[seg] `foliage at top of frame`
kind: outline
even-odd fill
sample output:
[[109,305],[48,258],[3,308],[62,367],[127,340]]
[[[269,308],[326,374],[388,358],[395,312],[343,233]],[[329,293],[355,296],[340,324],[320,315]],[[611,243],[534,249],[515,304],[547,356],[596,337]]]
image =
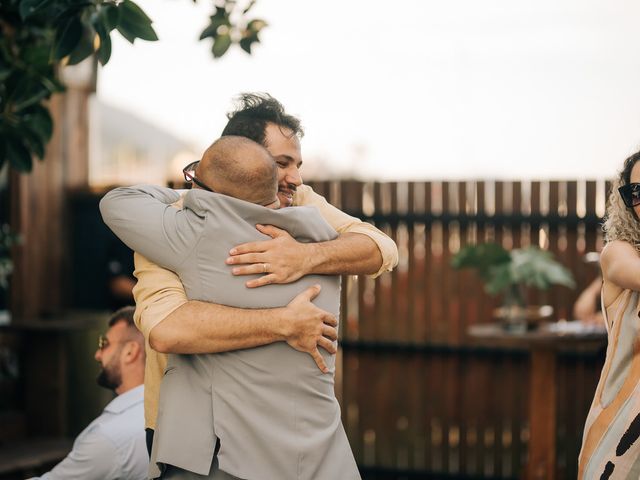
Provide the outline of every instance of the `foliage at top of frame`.
[[[58,72],[63,65],[75,65],[93,54],[103,66],[112,58],[111,33],[115,30],[132,43],[137,39],[152,41],[158,40],[150,18],[137,4],[129,0],[5,0],[0,5],[0,168],[7,162],[15,169],[22,172],[32,171],[32,157],[44,158],[46,146],[51,138],[54,126],[47,102],[51,95],[64,90],[64,86],[59,79]],[[213,38],[212,52],[214,59],[223,56],[234,42],[250,54],[252,45],[259,42],[258,34],[267,24],[261,19],[245,19],[256,0],[251,1],[243,8],[234,0],[222,0],[217,3],[209,24],[199,38]]]

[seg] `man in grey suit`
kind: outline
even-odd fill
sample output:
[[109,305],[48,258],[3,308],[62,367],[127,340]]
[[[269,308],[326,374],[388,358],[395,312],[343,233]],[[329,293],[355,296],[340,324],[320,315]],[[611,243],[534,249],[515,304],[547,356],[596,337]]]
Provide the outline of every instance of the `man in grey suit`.
[[[262,347],[217,354],[195,355],[170,355],[161,390],[157,429],[152,454],[152,464],[169,465],[164,478],[226,478],[269,479],[358,479],[359,474],[340,420],[340,410],[334,392],[335,357],[324,353],[329,374],[319,373],[311,357],[282,343],[275,343]],[[242,137],[222,137],[207,150],[193,180],[199,187],[186,194],[182,211],[169,206],[180,198],[174,190],[150,186],[123,188],[112,191],[101,201],[101,210],[105,221],[124,242],[153,261],[178,273],[189,298],[247,308],[271,308],[285,305],[302,289],[318,284],[323,289],[314,303],[338,317],[340,281],[338,276],[308,276],[290,284],[265,286],[259,291],[248,291],[243,280],[233,276],[225,261],[228,251],[239,242],[249,242],[266,238],[254,228],[256,224],[270,224],[287,230],[300,242],[330,241],[337,235],[312,206],[278,209],[276,165],[268,151],[258,144]],[[219,452],[213,454],[219,439]]]

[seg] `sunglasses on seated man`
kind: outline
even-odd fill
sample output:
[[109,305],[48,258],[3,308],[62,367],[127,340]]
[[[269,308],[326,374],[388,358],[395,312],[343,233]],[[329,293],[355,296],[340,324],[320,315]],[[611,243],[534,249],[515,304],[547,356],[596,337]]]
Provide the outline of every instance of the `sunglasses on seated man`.
[[[209,187],[203,182],[196,177],[195,172],[200,160],[192,162],[183,168],[183,173],[186,183],[193,183],[197,185],[201,188],[207,191],[211,192],[216,193],[213,189]],[[278,201],[277,196],[274,201],[263,204],[261,206],[269,207]]]
[[640,204],[640,183],[630,183],[630,184],[619,187],[618,190],[620,194],[625,205],[629,208],[635,207]]

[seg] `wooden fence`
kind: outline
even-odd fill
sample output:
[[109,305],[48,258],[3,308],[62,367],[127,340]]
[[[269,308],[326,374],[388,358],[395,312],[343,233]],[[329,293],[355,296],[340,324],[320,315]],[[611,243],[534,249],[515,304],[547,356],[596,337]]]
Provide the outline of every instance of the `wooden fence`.
[[[492,311],[499,302],[487,296],[474,272],[452,270],[450,260],[462,245],[493,240],[508,248],[535,244],[552,252],[575,276],[578,285],[574,291],[561,286],[545,292],[528,292],[529,302],[554,306],[556,319],[571,319],[571,308],[579,292],[594,279],[598,271],[581,259],[586,252],[601,250],[602,238],[600,227],[609,186],[603,181],[539,181],[533,182],[456,182],[398,183],[312,182],[314,189],[345,212],[373,222],[397,242],[401,261],[395,271],[377,279],[348,277],[343,287],[342,356],[343,367],[339,393],[343,410],[343,421],[359,464],[367,478],[520,478],[526,460],[528,436],[528,360],[526,352],[511,352],[477,348],[470,344],[465,333],[469,326],[492,321]],[[603,361],[603,354],[567,354],[560,357],[558,378],[557,478],[575,478],[582,430]]]
[[[451,256],[464,244],[494,240],[509,248],[532,244],[548,249],[575,274],[578,285],[575,291],[561,287],[542,293],[529,292],[530,302],[554,305],[557,318],[570,318],[570,310],[579,292],[597,275],[597,270],[581,261],[584,253],[601,249],[600,223],[609,186],[603,182],[481,182],[370,183],[346,182],[314,182],[314,189],[344,211],[373,222],[397,241],[401,260],[396,270],[377,279],[348,277],[344,283],[341,352],[342,369],[337,383],[343,411],[343,421],[365,479],[417,478],[450,479],[495,478],[520,478],[526,457],[529,433],[528,414],[528,353],[474,347],[464,334],[469,326],[492,321],[492,310],[499,303],[485,294],[478,278],[471,272],[450,269]],[[603,355],[568,353],[561,357],[558,366],[557,479],[574,479],[582,429],[602,364]],[[2,376],[0,418],[6,410],[22,409],[15,381]],[[92,231],[83,212],[96,212],[94,198],[84,203],[75,200],[74,223]],[[57,395],[54,421],[61,422],[64,394]],[[0,335],[0,353],[16,349],[16,345],[3,343],[9,336]],[[40,408],[27,408],[30,424],[38,421]],[[74,269],[74,276],[96,283],[95,288],[101,288],[100,282]],[[95,263],[98,255],[73,253]],[[25,394],[32,404],[38,399],[28,387]],[[57,427],[46,430],[50,434],[64,431]]]

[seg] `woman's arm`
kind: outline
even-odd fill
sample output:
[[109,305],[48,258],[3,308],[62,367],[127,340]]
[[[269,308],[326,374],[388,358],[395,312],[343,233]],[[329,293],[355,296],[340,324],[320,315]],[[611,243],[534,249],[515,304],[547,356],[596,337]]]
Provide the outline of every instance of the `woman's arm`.
[[634,246],[624,241],[614,241],[607,244],[603,250],[601,256],[601,265],[604,283],[603,292],[603,302],[605,307],[609,306],[617,297],[622,289],[628,289],[636,291],[640,291],[640,256]]

